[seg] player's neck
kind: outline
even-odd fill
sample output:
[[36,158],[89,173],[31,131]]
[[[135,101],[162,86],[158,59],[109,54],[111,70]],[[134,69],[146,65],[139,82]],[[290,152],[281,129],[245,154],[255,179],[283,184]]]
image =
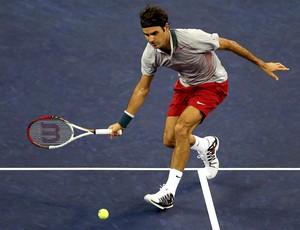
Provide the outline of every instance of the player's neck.
[[171,54],[171,50],[170,37],[169,33],[167,33],[166,41],[165,42],[164,46],[163,46],[159,49],[161,50],[169,55]]

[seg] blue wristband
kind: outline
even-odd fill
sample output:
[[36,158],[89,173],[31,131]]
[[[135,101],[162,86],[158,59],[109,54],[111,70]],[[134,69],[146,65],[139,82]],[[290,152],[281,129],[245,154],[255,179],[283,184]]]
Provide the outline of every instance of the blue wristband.
[[130,116],[128,112],[126,111],[125,110],[121,118],[118,122],[121,126],[122,128],[126,128],[130,122],[133,118],[133,116]]

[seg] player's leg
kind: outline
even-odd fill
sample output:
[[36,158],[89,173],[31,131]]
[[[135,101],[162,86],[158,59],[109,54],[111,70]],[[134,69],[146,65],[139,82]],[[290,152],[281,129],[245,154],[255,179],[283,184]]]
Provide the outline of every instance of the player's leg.
[[[175,134],[175,126],[179,118],[179,116],[170,116],[172,117],[167,117],[165,125],[164,133],[163,137],[163,141],[166,146],[170,148],[174,148],[176,143]],[[190,143],[191,149],[202,152],[205,152],[209,147],[209,142],[206,138],[202,138],[192,134],[190,136]],[[195,124],[193,128],[193,130],[196,128],[198,124]]]
[[[163,141],[164,145],[170,148],[174,148],[176,143],[175,136],[175,126],[179,118],[179,116],[170,116],[172,117],[167,117],[166,120],[163,137]],[[194,136],[192,135],[190,135],[190,145],[192,146],[195,144],[196,140]],[[192,128],[194,129],[198,124],[197,124]]]
[[[206,85],[201,85],[195,94],[195,90],[190,87],[185,88],[180,85],[180,82],[177,82],[174,88],[175,92],[170,105],[166,122],[164,133],[164,142],[167,147],[175,148],[172,156],[171,167],[166,185],[162,187],[158,193],[154,194],[149,194],[145,196],[145,200],[159,208],[164,209],[173,207],[173,201],[176,190],[189,157],[190,149],[191,145],[193,150],[197,150],[206,167],[208,173],[207,178],[213,178],[216,174],[218,170],[218,164],[213,163],[219,160],[216,157],[216,152],[219,146],[219,140],[215,137],[211,137],[202,138],[191,135],[196,126],[203,121],[206,116],[223,101],[227,94],[227,82],[220,84],[214,83],[210,83]],[[190,89],[194,92],[191,94]]]
[[[193,143],[193,148],[199,150],[199,138],[203,144],[201,149],[205,149],[205,153],[209,156],[213,152],[216,157],[216,145],[208,145],[211,137],[201,138],[191,135],[196,126],[202,121],[204,117],[202,113],[197,109],[189,105],[179,117],[173,117],[167,118],[165,127],[164,136],[164,140],[165,144],[170,147],[174,147],[169,175],[166,184],[161,187],[160,191],[154,194],[148,194],[144,197],[145,201],[152,204],[161,209],[167,209],[173,207],[173,204],[177,188],[181,179],[184,169],[188,161],[190,153],[190,147]],[[212,166],[210,163],[209,168],[206,168],[209,174],[208,175],[216,174],[215,172],[210,170]],[[213,158],[209,159],[208,158],[204,159],[209,162],[215,162],[218,158]],[[213,168],[214,171],[219,169]],[[168,136],[170,138],[165,138]],[[217,145],[218,148],[218,142]]]
[[[207,174],[208,179],[214,178],[217,173],[219,166],[218,160],[216,156],[216,152],[219,146],[219,142],[217,138],[209,136],[209,137],[202,138],[192,135],[193,131],[198,124],[202,122],[204,118],[204,114],[196,108],[192,106],[188,106],[180,116],[177,121],[174,128],[175,143],[175,147],[172,155],[171,168],[167,182],[166,186],[173,195],[175,195],[177,187],[180,181],[183,172],[189,159],[190,151],[190,145],[194,142],[192,148],[198,151],[199,156],[201,152],[201,159],[205,162],[205,167]],[[206,156],[202,156],[203,154]]]
[[[192,134],[190,134],[189,142],[192,150],[196,150],[198,154],[197,158],[202,160],[204,164],[207,178],[210,179],[214,178],[218,172],[219,164],[216,153],[219,147],[219,141],[217,137],[209,136],[203,138]],[[180,117],[167,117],[164,132],[164,143],[167,147],[174,148],[176,143],[175,134],[175,126],[179,118]],[[194,130],[197,125],[196,123],[192,129]],[[172,176],[170,171],[170,179]]]
[[[189,101],[189,105],[194,107],[203,113],[206,117],[226,98],[228,90],[228,82],[221,83],[208,83],[200,85],[197,88],[195,93],[193,97]],[[208,136],[204,138],[199,137],[195,136],[195,143],[191,147],[191,149],[195,150],[199,153],[198,158],[202,159],[204,164],[207,178],[210,179],[214,178],[217,174],[219,167],[219,161],[216,154],[219,147],[219,141],[217,137],[212,136]]]
[[184,169],[188,161],[190,152],[191,139],[195,138],[191,135],[196,126],[202,121],[203,117],[202,113],[197,109],[191,106],[188,106],[183,112],[178,119],[174,127],[175,143],[175,147],[172,155],[171,168],[173,168],[182,172],[183,172]]
[[[160,191],[154,194],[147,194],[144,199],[148,202],[152,204],[161,209],[165,209],[173,207],[173,203],[177,187],[179,183],[190,154],[190,142],[191,134],[196,126],[200,123],[203,117],[199,110],[193,107],[188,106],[180,116],[176,118],[172,117],[167,119],[164,134],[166,135],[171,133],[175,138],[175,145],[170,137],[168,143],[169,147],[175,146],[172,157],[171,166],[168,179],[166,184],[162,187]],[[168,132],[168,129],[173,130],[173,131]]]

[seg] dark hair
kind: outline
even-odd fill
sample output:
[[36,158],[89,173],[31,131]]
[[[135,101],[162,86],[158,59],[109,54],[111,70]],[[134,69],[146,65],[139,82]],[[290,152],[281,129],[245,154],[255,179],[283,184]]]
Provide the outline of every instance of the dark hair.
[[140,15],[140,20],[142,28],[157,26],[164,27],[168,21],[168,15],[163,9],[159,7],[153,6],[147,5],[144,10],[140,12],[139,17]]

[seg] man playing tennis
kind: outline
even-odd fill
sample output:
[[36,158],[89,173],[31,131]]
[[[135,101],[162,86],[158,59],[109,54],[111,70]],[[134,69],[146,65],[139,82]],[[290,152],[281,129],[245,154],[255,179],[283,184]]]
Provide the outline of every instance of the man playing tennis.
[[151,83],[158,67],[163,66],[176,70],[180,79],[174,84],[174,94],[169,107],[165,125],[163,141],[166,146],[174,149],[173,151],[169,175],[166,183],[156,194],[149,194],[144,197],[146,201],[161,209],[172,208],[177,188],[189,158],[190,153],[190,149],[198,151],[198,158],[201,158],[205,165],[206,175],[208,179],[214,178],[218,172],[219,164],[217,153],[220,143],[217,137],[209,136],[202,138],[192,134],[196,126],[202,123],[207,116],[226,98],[228,90],[227,74],[219,59],[214,51],[218,49],[223,50],[228,50],[252,62],[262,69],[266,74],[278,81],[278,77],[273,72],[278,71],[289,70],[285,66],[280,63],[275,63],[271,62],[267,63],[258,58],[246,49],[234,41],[219,37],[216,33],[210,34],[198,29],[178,29],[170,30],[167,13],[161,8],[153,6],[147,6],[140,14],[140,21],[144,35],[148,43],[143,53],[141,61],[141,67],[142,75],[132,94],[127,107],[119,122],[108,126],[113,132],[112,136],[118,136],[117,131],[126,128],[129,123],[139,109],[143,104],[149,92]]

